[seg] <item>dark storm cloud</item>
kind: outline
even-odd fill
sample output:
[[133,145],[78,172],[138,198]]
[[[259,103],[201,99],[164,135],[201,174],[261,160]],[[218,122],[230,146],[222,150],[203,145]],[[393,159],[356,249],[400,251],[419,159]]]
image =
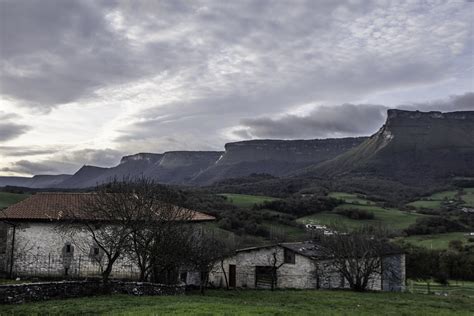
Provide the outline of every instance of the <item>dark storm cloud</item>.
[[59,162],[45,163],[38,163],[27,160],[21,160],[11,164],[11,166],[2,168],[1,171],[8,172],[24,173],[29,174],[34,174],[32,175],[38,174],[57,173],[65,165]]
[[[201,87],[197,92],[211,103],[221,97],[238,98],[250,105],[258,104],[261,109],[277,111],[294,103],[317,99],[321,101],[342,102],[360,94],[392,86],[424,83],[450,74],[446,70],[447,61],[438,59],[438,52],[459,39],[444,35],[440,41],[426,37],[423,30],[427,21],[406,15],[409,11],[402,5],[392,5],[386,13],[380,10],[386,8],[375,1],[356,2],[338,1],[299,1],[295,2],[253,1],[222,2],[218,1],[147,1],[123,2],[46,0],[41,2],[19,1],[5,1],[1,3],[2,75],[0,84],[2,93],[25,101],[24,104],[48,110],[51,106],[93,96],[97,89],[165,72],[171,77],[187,74],[180,84],[187,88],[197,84]],[[407,38],[403,35],[406,20],[415,21],[417,29]],[[389,22],[385,15],[399,9],[399,20]],[[228,73],[226,67],[239,60],[245,60]],[[394,37],[402,41],[394,47],[389,46]],[[282,98],[281,107],[273,105]],[[386,18],[384,23],[374,22]],[[423,46],[421,53],[418,45]]]
[[110,166],[118,164],[122,156],[122,152],[112,149],[83,149],[70,152],[66,154],[62,155],[60,160],[65,161],[69,163],[74,164],[79,166],[83,164],[93,165],[100,166]]
[[53,149],[47,148],[49,149],[35,147],[15,146],[0,146],[0,154],[6,157],[7,156],[13,157],[30,156],[41,155],[52,154],[58,152],[58,149]]
[[286,115],[277,119],[267,118],[245,119],[241,121],[242,129],[235,131],[239,137],[252,138],[317,138],[341,136],[367,135],[378,129],[383,123],[385,117],[386,107],[379,105],[364,105],[344,104],[339,106],[322,106],[318,107],[306,116]]
[[5,141],[16,138],[17,137],[22,134],[26,133],[30,128],[28,126],[19,124],[12,123],[8,123],[0,122],[0,142]]
[[13,120],[20,118],[18,115],[11,113],[5,113],[0,110],[0,142],[7,141],[15,138],[27,132],[31,128],[26,125],[13,122]]
[[409,110],[432,111],[450,112],[451,111],[470,111],[474,110],[474,92],[467,92],[462,95],[454,95],[449,97],[445,99],[419,103],[415,103],[407,105],[402,105],[397,108]]
[[129,54],[127,46],[116,33],[110,31],[103,17],[105,7],[97,5],[103,2],[48,0],[44,1],[1,1],[0,6],[0,53],[2,58],[0,84],[0,93],[21,100],[26,104],[47,112],[51,106],[72,101],[92,92],[96,88],[117,81],[122,77],[133,77],[136,71],[133,58],[126,59]]
[[[241,120],[241,128],[232,132],[237,136],[245,139],[256,138],[313,138],[345,136],[355,136],[370,135],[383,125],[386,116],[387,106],[381,105],[351,104],[345,104],[337,106],[322,106],[318,107],[308,114],[303,116],[291,115],[287,115],[277,118],[264,117]],[[431,111],[439,111],[444,112],[470,110],[474,110],[474,93],[470,92],[461,95],[455,95],[444,99],[398,106],[396,108],[408,110]]]
[[[7,172],[12,172],[24,174],[29,174],[66,173],[73,174],[82,166],[86,164],[106,167],[118,164],[122,155],[119,151],[108,149],[101,150],[89,149],[82,149],[84,150],[70,151],[63,154],[56,151],[52,157],[53,158],[35,161],[24,159],[14,162],[5,167],[1,168],[0,171]],[[11,150],[16,148],[14,148],[3,146],[5,147],[0,147],[0,154],[4,154],[6,156],[11,156],[15,157],[18,153],[22,153],[25,156],[45,153],[38,149],[34,150],[21,149],[20,147],[16,147],[17,151]]]

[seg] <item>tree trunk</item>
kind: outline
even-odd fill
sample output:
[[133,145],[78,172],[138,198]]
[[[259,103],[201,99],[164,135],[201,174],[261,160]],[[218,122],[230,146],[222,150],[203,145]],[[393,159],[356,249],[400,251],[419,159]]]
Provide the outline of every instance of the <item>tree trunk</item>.
[[111,273],[112,267],[110,264],[103,272],[102,274],[103,288],[104,294],[108,294],[110,291],[109,282],[109,278]]
[[226,289],[229,290],[229,285],[226,272],[224,266],[224,262],[225,261],[221,260],[221,268],[223,272],[226,285]]
[[200,274],[200,291],[201,295],[204,295],[205,293],[205,289],[207,285],[208,277],[209,273],[206,271],[201,271]]

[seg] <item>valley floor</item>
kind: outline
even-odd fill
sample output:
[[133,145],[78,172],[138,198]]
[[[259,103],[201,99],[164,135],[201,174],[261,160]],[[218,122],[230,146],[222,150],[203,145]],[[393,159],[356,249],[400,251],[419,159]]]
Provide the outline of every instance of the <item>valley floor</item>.
[[153,297],[136,297],[120,295],[61,300],[17,305],[0,305],[0,315],[28,315],[41,314],[56,315],[79,314],[130,315],[257,315],[474,315],[474,304],[469,297],[461,296],[444,296],[403,293],[358,293],[346,291],[315,291],[279,290],[274,292],[249,290],[237,291],[209,290],[205,296],[194,294],[183,296]]

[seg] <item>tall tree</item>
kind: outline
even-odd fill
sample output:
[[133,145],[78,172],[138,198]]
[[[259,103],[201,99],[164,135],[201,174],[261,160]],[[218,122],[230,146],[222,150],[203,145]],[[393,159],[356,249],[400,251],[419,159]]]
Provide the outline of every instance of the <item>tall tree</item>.
[[388,240],[388,235],[385,229],[366,226],[359,228],[350,230],[342,226],[337,228],[337,231],[331,235],[320,234],[315,237],[317,244],[320,245],[320,251],[328,260],[330,266],[319,270],[325,273],[338,273],[348,281],[350,288],[356,291],[364,291],[368,288],[370,281],[383,274],[392,278],[396,278],[398,274],[390,260],[384,260],[384,257],[398,251],[396,247],[390,244]]

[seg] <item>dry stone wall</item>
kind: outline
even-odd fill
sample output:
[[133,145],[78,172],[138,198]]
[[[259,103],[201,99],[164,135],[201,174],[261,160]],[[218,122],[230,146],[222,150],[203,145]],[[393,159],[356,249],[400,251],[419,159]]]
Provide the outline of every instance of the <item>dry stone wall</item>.
[[185,293],[185,285],[169,285],[141,282],[132,282],[110,281],[106,292],[103,284],[99,281],[63,281],[59,282],[36,283],[22,284],[4,285],[0,286],[0,304],[21,303],[32,301],[40,301],[52,299],[72,298],[79,297],[100,295],[105,293],[135,295],[139,296],[144,295],[180,295]]

